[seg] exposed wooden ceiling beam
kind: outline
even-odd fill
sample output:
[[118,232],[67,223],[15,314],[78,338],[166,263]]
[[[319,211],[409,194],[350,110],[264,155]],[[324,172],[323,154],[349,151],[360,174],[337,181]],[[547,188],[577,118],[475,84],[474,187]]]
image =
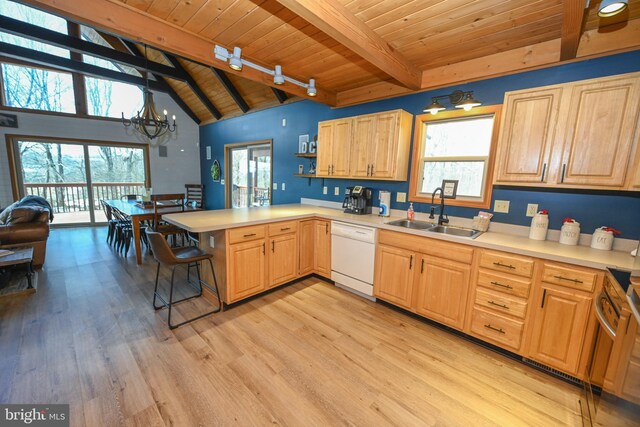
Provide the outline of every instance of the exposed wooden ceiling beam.
[[[202,122],[186,103],[164,79],[164,78],[159,75],[152,73],[153,76],[160,85],[165,87],[165,90],[174,101],[196,124],[200,124]],[[115,49],[124,49],[137,57],[143,57],[145,55],[138,50],[134,43],[121,40],[110,35],[109,37],[104,39]],[[102,37],[103,35],[99,33]]]
[[[249,67],[245,67],[240,71],[236,71],[229,68],[226,62],[214,58],[213,51],[216,41],[210,40],[120,2],[105,0],[20,0],[26,4],[80,22],[95,28],[147,44],[158,49],[217,68],[222,68],[247,79],[259,82],[267,86],[274,87],[273,77]],[[317,96],[312,98],[307,95],[305,88],[286,82],[283,89],[292,94],[330,105],[335,105],[335,92],[317,85]],[[248,57],[246,59],[259,64],[261,62]]]
[[394,50],[384,39],[348,10],[337,0],[275,0],[296,14],[372,64],[408,88],[415,90],[421,89],[422,73],[415,65],[411,63],[403,56]]
[[287,94],[283,91],[279,89],[273,88],[271,88],[273,92],[277,99],[281,104],[285,102],[288,98]]
[[128,65],[138,69],[148,69],[153,73],[173,78],[179,80],[184,80],[184,77],[173,68],[151,61],[147,63],[143,58],[136,57],[101,45],[83,40],[79,38],[64,34],[4,16],[0,16],[0,29],[5,32],[70,50],[79,53],[86,54],[107,60]]
[[584,21],[587,9],[585,6],[585,0],[563,0],[563,18],[561,32],[561,41],[560,60],[562,61],[574,59],[576,56],[582,32],[584,25]]
[[216,119],[220,119],[222,116],[221,112],[215,106],[193,78],[186,69],[185,70],[176,57],[163,51],[163,54],[168,61],[178,70],[185,75],[187,84],[205,106],[208,110]]
[[[19,60],[23,60],[31,64],[43,66],[54,69],[69,72],[75,72],[90,76],[123,82],[140,86],[144,86],[146,82],[143,78],[86,63],[18,46],[3,42],[0,42],[0,54],[5,57]],[[149,79],[149,87],[155,91],[164,92],[164,88],[155,81]]]
[[215,68],[211,68],[212,72],[216,76],[227,92],[233,99],[236,104],[242,111],[244,113],[248,112],[250,108],[235,86],[233,84],[227,75],[222,71]]

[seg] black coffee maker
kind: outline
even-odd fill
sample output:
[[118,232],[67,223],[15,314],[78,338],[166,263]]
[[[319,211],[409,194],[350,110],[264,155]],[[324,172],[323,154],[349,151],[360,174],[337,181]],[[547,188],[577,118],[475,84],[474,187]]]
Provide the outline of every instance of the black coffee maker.
[[343,203],[344,213],[360,214],[362,215],[367,214],[371,214],[372,210],[372,190],[369,188],[360,186],[346,187],[345,198]]

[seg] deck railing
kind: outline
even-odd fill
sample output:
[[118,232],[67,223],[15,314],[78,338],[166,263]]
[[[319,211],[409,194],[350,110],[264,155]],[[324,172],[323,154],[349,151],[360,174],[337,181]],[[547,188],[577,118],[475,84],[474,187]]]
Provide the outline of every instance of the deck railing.
[[234,185],[232,191],[232,206],[235,207],[260,206],[265,206],[270,204],[270,198],[269,196],[270,192],[269,188],[252,187],[253,191],[251,195],[247,186],[238,186]]
[[[26,194],[31,195],[37,195],[43,197],[48,200],[51,204],[55,213],[59,213],[88,211],[90,207],[89,192],[87,183],[28,183],[24,185]],[[100,199],[115,200],[120,199],[124,196],[132,194],[141,195],[145,189],[144,183],[96,183],[91,185],[94,205],[92,210],[100,210]]]

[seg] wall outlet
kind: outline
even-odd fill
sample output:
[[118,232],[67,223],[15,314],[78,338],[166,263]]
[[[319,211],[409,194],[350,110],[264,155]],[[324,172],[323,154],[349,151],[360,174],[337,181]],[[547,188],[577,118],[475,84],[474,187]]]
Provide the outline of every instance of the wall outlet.
[[529,217],[534,217],[535,215],[538,211],[538,204],[529,204],[527,205],[526,216]]
[[509,211],[509,207],[510,203],[509,201],[501,200],[495,200],[494,205],[494,207],[493,211],[497,213],[508,213]]
[[284,191],[285,191],[286,187],[286,185],[283,181],[283,183],[281,183],[281,190]]
[[278,188],[278,184],[274,182],[273,185],[273,190],[277,190]]
[[225,179],[221,179],[220,182],[221,185],[224,185],[225,183]]
[[211,248],[215,248],[215,238],[213,236],[209,236],[209,245]]
[[336,186],[335,188],[334,186],[334,194],[335,196],[339,196],[340,194],[340,188]]
[[402,203],[406,202],[406,193],[404,192],[397,192],[396,201],[400,203]]
[[323,186],[323,195],[327,195],[328,193],[328,188],[327,186]]

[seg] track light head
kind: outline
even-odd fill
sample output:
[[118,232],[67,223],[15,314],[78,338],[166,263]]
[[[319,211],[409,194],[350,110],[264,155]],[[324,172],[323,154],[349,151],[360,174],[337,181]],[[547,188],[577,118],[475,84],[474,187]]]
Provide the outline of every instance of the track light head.
[[315,97],[317,95],[317,91],[315,85],[315,79],[310,79],[307,88],[307,95],[311,97]]
[[235,47],[234,46],[233,53],[229,58],[229,67],[233,69],[234,70],[238,71],[242,70],[242,66],[243,66],[241,58],[241,48],[239,47]]
[[598,17],[610,17],[614,15],[618,14],[624,11],[628,6],[628,0],[602,0],[599,6],[598,11]]
[[481,104],[479,101],[474,98],[473,97],[473,91],[468,91],[470,92],[466,92],[463,100],[455,105],[456,108],[461,108],[465,110],[465,111],[469,111],[474,107],[480,106]]
[[284,77],[282,73],[282,69],[280,65],[276,65],[275,67],[274,74],[274,84],[278,85],[282,85],[285,81]]
[[438,112],[447,109],[439,102],[438,102],[436,98],[432,98],[432,103],[428,106],[424,108],[423,112],[427,113],[427,112],[435,116]]

